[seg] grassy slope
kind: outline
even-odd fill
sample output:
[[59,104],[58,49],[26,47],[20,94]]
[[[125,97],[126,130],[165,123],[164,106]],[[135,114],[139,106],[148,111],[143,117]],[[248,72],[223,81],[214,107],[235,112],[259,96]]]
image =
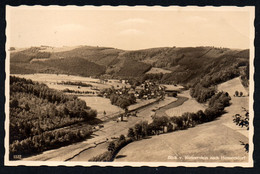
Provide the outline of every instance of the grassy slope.
[[189,93],[189,90],[186,90],[188,91],[184,91],[181,95],[180,93],[179,96],[183,96],[188,98],[190,98],[181,105],[177,107],[166,110],[165,113],[169,116],[181,116],[183,113],[188,112],[193,112],[195,113],[200,110],[204,111],[207,107],[205,104],[198,103],[193,97],[192,99]]
[[218,90],[221,91],[223,91],[221,90],[228,92],[232,97],[235,93],[235,91],[243,92],[243,95],[247,96],[248,94],[249,93],[241,83],[240,77],[236,77],[238,78],[235,78],[226,82],[227,83],[223,83],[218,86]]

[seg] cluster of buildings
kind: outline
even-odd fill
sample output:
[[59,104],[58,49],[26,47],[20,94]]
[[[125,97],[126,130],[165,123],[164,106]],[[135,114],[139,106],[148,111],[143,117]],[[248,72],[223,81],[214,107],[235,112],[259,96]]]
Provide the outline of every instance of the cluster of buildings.
[[150,99],[160,97],[162,97],[166,95],[170,97],[176,97],[178,92],[180,92],[180,88],[176,86],[172,85],[161,85],[155,82],[154,82],[147,80],[138,86],[132,85],[131,86],[127,80],[122,80],[121,83],[126,85],[122,86],[112,86],[112,88],[104,90],[105,91],[101,92],[101,96],[102,96],[106,97],[111,95],[113,93],[117,95],[133,95],[138,99]]

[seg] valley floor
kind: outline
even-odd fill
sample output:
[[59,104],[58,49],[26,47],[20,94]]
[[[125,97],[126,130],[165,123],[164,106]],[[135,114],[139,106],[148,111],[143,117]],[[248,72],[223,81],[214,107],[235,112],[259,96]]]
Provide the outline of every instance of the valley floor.
[[[248,143],[248,131],[244,128],[240,128],[233,123],[232,116],[243,112],[242,107],[248,108],[249,98],[248,96],[240,97],[234,97],[231,92],[231,101],[232,105],[226,108],[227,113],[223,115],[216,120],[211,122],[198,125],[196,127],[152,137],[131,143],[119,151],[114,161],[117,162],[199,162],[245,162],[248,160],[248,156],[240,142]],[[166,97],[164,101],[157,102],[142,109],[138,110],[137,117],[130,117],[126,120],[121,122],[109,121],[104,123],[104,127],[95,132],[90,139],[64,147],[58,149],[50,150],[38,155],[23,159],[28,161],[87,161],[91,158],[100,154],[107,150],[108,141],[114,137],[118,137],[122,134],[127,135],[128,128],[132,127],[137,123],[143,120],[152,121],[152,117],[151,116],[160,112],[167,113],[169,104],[180,103],[180,104],[173,107],[187,107],[185,108],[193,107],[185,100],[181,101],[181,102],[172,97]],[[219,90],[225,91],[230,90],[230,85],[235,84],[232,90],[236,89],[240,78],[236,78],[219,86]],[[182,100],[188,94],[187,90],[179,95]],[[224,157],[238,157],[233,159],[223,158]],[[215,159],[208,160],[211,156]],[[161,110],[159,108],[167,108]],[[197,109],[201,109],[201,107],[197,107]]]

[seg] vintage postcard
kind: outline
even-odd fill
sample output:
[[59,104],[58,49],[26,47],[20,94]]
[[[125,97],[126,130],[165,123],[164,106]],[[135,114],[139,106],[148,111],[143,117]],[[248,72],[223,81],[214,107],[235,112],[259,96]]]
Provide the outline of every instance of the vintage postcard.
[[241,7],[231,6],[215,7],[209,6],[203,7],[189,6],[185,7],[171,6],[167,7],[125,6],[114,7],[110,6],[78,6],[6,6],[6,39],[6,56],[5,165],[12,166],[24,165],[29,166],[49,165],[84,166],[178,166],[195,167],[199,166],[214,167],[218,166],[231,167],[253,167],[253,120],[254,116],[253,105],[254,81],[254,25],[255,11],[254,7]]

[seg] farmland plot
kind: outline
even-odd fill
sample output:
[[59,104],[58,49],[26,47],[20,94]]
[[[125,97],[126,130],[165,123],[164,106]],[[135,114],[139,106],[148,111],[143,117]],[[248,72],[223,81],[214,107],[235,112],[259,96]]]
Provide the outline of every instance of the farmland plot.
[[97,118],[103,118],[104,116],[104,111],[106,112],[105,116],[109,117],[110,116],[117,113],[121,113],[125,112],[119,107],[111,104],[110,100],[106,98],[98,97],[93,97],[83,96],[79,96],[80,99],[85,101],[87,105],[88,106],[95,110],[97,110]]
[[196,112],[200,110],[204,111],[207,108],[206,105],[198,103],[195,99],[190,99],[188,100],[181,105],[177,107],[169,109],[166,111],[165,111],[168,116],[181,116],[183,113],[188,112]]

